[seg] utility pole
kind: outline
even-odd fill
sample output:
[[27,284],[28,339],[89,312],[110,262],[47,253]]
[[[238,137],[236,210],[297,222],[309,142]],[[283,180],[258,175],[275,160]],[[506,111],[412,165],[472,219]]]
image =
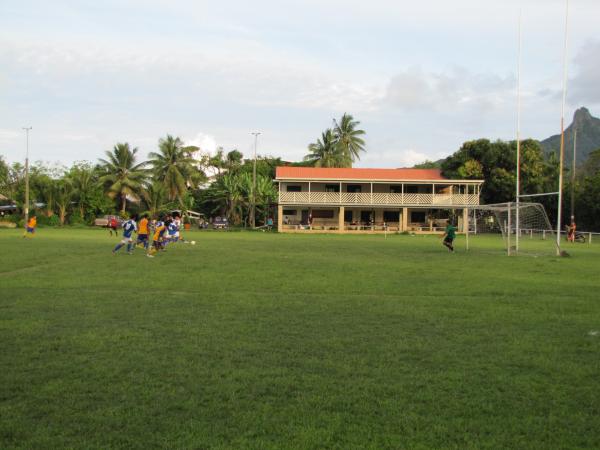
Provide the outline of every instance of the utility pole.
[[250,133],[254,136],[254,152],[253,175],[253,181],[252,204],[252,228],[255,229],[256,227],[256,220],[255,216],[256,212],[256,175],[257,153],[257,142],[258,136],[262,133],[258,132],[254,132]]
[[25,225],[26,227],[29,219],[29,132],[32,128],[31,126],[29,127],[21,127],[26,133],[26,148],[25,171],[25,196],[24,215]]

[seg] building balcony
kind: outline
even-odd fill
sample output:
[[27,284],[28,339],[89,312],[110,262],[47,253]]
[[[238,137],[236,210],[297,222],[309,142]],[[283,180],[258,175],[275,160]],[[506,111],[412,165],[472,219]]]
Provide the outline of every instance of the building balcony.
[[413,193],[359,193],[337,192],[287,192],[279,191],[279,204],[284,205],[327,206],[384,206],[401,207],[424,206],[449,207],[459,207],[474,206],[479,204],[479,194]]

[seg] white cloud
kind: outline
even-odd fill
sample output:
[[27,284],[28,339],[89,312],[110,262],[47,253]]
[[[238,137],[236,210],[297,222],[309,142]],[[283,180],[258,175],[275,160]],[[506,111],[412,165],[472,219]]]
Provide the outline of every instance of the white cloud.
[[217,148],[217,142],[215,137],[211,135],[200,132],[190,139],[183,139],[186,145],[199,147],[200,153],[207,154],[214,154]]
[[392,77],[388,86],[386,96],[386,102],[391,106],[409,110],[414,109],[426,109],[436,111],[452,111],[469,109],[483,111],[500,107],[506,104],[508,98],[511,102],[514,95],[515,78],[511,76],[503,77],[491,74],[474,74],[463,68],[453,68],[444,73],[425,72],[420,68],[413,67]]
[[589,41],[577,54],[574,59],[575,64],[574,71],[574,75],[570,81],[571,89],[570,100],[577,105],[600,105],[600,91],[599,87],[600,75],[600,41]]

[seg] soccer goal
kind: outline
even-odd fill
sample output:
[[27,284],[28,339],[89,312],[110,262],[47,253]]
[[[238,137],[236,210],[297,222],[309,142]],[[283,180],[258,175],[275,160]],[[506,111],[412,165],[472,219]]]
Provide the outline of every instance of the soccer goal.
[[[521,203],[508,202],[499,204],[481,205],[469,209],[469,232],[467,236],[471,235],[471,240],[467,241],[468,248],[477,248],[486,246],[491,250],[499,249],[497,245],[501,245],[501,249],[509,255],[525,254],[534,255],[556,254],[556,241],[554,231],[543,206],[538,203]],[[488,239],[479,239],[487,236]]]

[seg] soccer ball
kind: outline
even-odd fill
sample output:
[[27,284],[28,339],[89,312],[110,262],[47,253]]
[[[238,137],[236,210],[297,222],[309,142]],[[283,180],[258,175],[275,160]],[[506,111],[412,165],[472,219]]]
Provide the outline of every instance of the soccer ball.
[[195,245],[197,243],[195,241],[191,241],[190,243],[191,245]]

